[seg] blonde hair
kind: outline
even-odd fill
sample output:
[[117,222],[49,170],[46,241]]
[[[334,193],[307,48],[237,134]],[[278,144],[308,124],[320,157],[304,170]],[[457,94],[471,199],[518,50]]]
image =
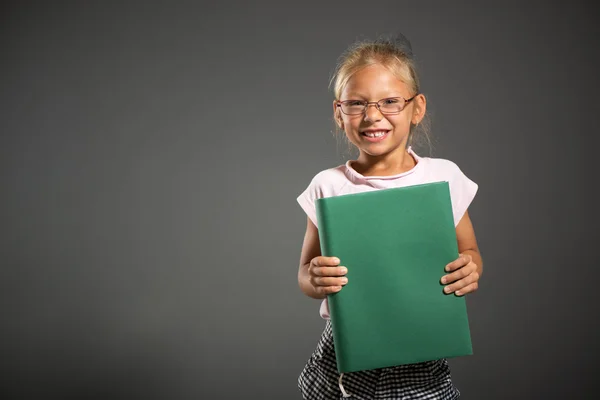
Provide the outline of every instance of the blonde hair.
[[[335,70],[330,82],[330,89],[332,86],[335,99],[340,100],[341,93],[351,77],[360,70],[371,65],[378,64],[387,68],[401,81],[409,87],[413,95],[420,94],[420,84],[415,61],[410,43],[402,34],[393,37],[383,36],[375,40],[360,40],[354,43],[340,56]],[[422,142],[426,142],[431,153],[430,126],[430,120],[427,112],[418,125],[411,125],[407,145],[418,147]],[[340,129],[336,123],[336,131],[340,133]]]

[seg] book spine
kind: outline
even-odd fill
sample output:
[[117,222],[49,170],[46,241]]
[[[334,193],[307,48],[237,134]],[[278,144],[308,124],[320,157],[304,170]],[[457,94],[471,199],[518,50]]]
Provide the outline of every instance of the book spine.
[[[347,346],[343,339],[341,332],[343,324],[342,318],[338,310],[338,297],[342,292],[327,295],[331,324],[332,322],[333,339],[336,346],[336,361],[338,372],[350,372],[345,355]],[[332,213],[329,207],[329,202],[317,200],[316,205],[316,211],[319,235],[321,254],[328,257],[333,256],[340,257],[340,255],[335,253],[333,249],[333,244],[330,240],[330,220],[332,217]]]
[[327,257],[332,255],[329,241],[328,226],[328,219],[329,215],[328,210],[328,206],[327,202],[322,201],[320,199],[316,201],[316,213],[317,217],[318,231],[320,243],[321,255]]

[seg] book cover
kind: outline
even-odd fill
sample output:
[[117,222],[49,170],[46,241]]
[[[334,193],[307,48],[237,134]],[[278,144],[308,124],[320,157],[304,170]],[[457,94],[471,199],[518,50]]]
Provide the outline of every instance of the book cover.
[[322,256],[337,256],[348,269],[348,282],[340,292],[328,296],[329,305],[338,369],[341,373],[380,368],[473,354],[465,298],[444,293],[440,279],[445,274],[444,266],[459,257],[448,182],[436,182],[399,188],[385,189],[318,199],[316,205],[319,234]]

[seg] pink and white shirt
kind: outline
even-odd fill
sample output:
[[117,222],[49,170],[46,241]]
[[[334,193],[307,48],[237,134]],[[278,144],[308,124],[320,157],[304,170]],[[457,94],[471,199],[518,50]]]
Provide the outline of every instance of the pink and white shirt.
[[[419,184],[447,181],[449,186],[455,226],[457,225],[472,201],[478,189],[478,185],[468,178],[453,161],[438,158],[420,157],[410,147],[408,151],[418,163],[410,170],[393,176],[364,176],[352,169],[350,160],[342,165],[319,172],[312,180],[307,188],[296,200],[314,224],[318,226],[317,222],[315,202],[318,198],[322,198],[369,191],[409,186]],[[321,318],[330,319],[327,299],[323,299],[320,309]]]

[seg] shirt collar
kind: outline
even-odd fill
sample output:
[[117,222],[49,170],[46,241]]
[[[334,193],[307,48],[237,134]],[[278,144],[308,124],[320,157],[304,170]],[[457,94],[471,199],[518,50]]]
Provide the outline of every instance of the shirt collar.
[[416,161],[416,165],[408,171],[403,172],[399,174],[386,176],[365,176],[359,173],[351,167],[351,162],[354,160],[348,160],[345,164],[347,172],[349,176],[353,181],[364,182],[374,181],[381,180],[391,180],[400,178],[409,175],[413,173],[419,169],[422,163],[422,157],[418,156],[412,149],[412,147],[408,147],[407,152],[413,156]]

